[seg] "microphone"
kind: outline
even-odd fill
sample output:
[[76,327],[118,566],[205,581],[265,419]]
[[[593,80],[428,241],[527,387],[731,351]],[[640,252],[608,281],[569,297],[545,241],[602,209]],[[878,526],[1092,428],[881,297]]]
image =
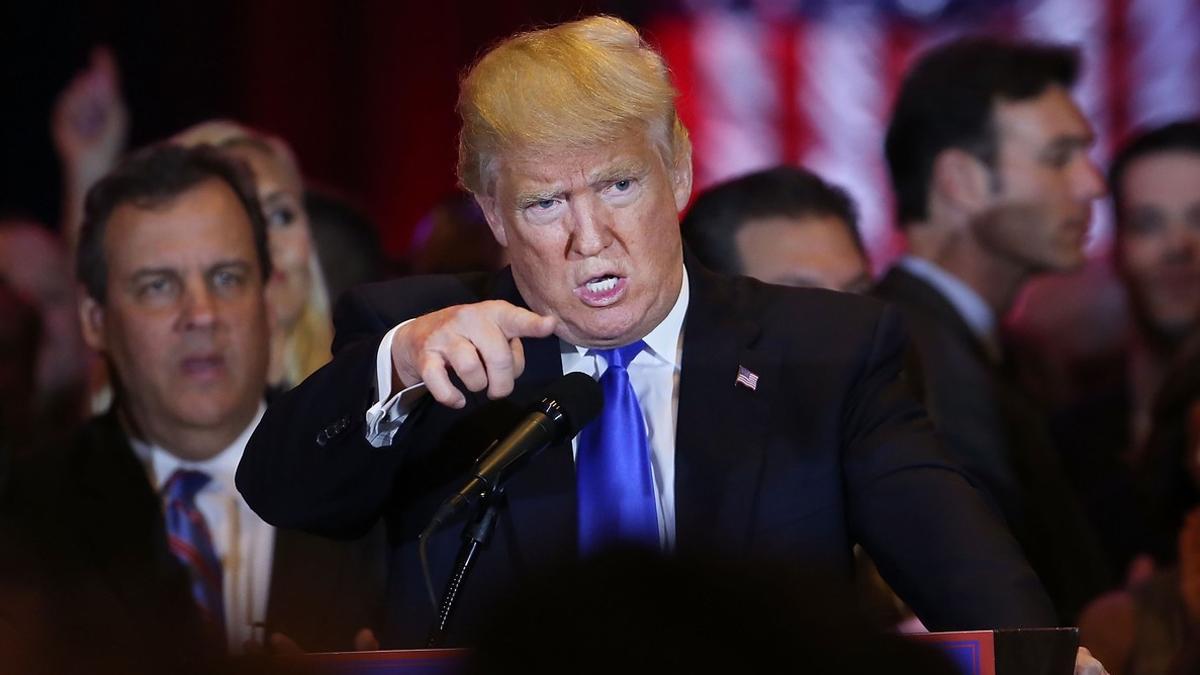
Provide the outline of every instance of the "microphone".
[[460,490],[441,505],[425,530],[425,535],[434,532],[447,520],[465,508],[473,505],[490,494],[527,461],[549,446],[573,437],[598,415],[603,405],[603,395],[599,384],[587,374],[576,372],[567,374],[550,385],[539,402],[531,406],[528,414],[520,424],[505,437],[494,442],[476,461],[471,479]]

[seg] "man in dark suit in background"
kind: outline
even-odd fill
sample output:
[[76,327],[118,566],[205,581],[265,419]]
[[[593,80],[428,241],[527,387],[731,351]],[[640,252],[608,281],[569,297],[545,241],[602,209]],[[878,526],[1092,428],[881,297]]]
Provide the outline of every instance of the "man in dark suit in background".
[[[871,552],[883,572],[930,626],[944,628],[1053,624],[1052,609],[999,519],[936,445],[923,413],[899,377],[904,340],[895,313],[866,298],[811,289],[791,289],[713,274],[687,257],[681,243],[677,217],[691,191],[690,147],[663,63],[630,25],[611,17],[595,17],[513,37],[484,55],[462,82],[459,177],[479,202],[512,267],[492,276],[421,277],[356,289],[339,303],[334,361],[271,405],[238,467],[238,488],[267,521],[334,536],[355,536],[385,516],[392,546],[387,644],[419,645],[434,615],[421,579],[417,537],[438,505],[463,484],[486,443],[508,431],[547,384],[574,370],[599,378],[607,400],[599,418],[574,439],[549,448],[509,480],[494,538],[465,587],[451,625],[451,643],[469,643],[491,600],[540,568],[609,546],[634,545],[686,555],[760,557],[848,573],[856,540]],[[459,544],[460,519],[427,540],[435,589],[444,584]]]
[[999,327],[1025,281],[1037,273],[1074,270],[1081,267],[1092,202],[1104,193],[1103,177],[1087,155],[1094,133],[1068,92],[1079,70],[1077,55],[1067,48],[968,38],[935,49],[922,57],[904,79],[887,132],[886,152],[898,206],[898,216],[911,250],[878,284],[876,295],[897,305],[907,318],[915,346],[917,386],[949,449],[999,506],[1064,619],[1072,619],[1085,601],[1104,588],[1108,577],[1094,536],[1064,475],[1040,413],[1006,373]]
[[250,642],[314,649],[350,648],[369,619],[369,554],[365,549],[273,528],[254,515],[233,487],[234,472],[246,441],[264,408],[268,343],[264,282],[270,273],[264,222],[248,172],[209,150],[158,146],[134,155],[91,189],[78,255],[78,274],[83,290],[78,307],[87,343],[107,357],[116,390],[115,408],[85,425],[76,443],[32,458],[28,466],[15,466],[8,535],[32,545],[21,554],[43,562],[30,565],[44,581],[48,617],[74,629],[51,630],[68,644],[96,628],[98,644],[141,669],[200,668],[198,656],[221,645],[238,654]]

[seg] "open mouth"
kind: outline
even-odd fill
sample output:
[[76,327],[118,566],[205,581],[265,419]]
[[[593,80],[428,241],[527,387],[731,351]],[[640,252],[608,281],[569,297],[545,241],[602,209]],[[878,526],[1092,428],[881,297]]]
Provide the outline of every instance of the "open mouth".
[[213,379],[223,375],[225,368],[225,359],[218,355],[209,356],[196,356],[185,358],[181,363],[181,369],[186,376],[201,380]]
[[610,305],[617,301],[623,294],[627,286],[627,278],[611,274],[604,274],[590,279],[574,289],[574,293],[588,306],[599,307]]

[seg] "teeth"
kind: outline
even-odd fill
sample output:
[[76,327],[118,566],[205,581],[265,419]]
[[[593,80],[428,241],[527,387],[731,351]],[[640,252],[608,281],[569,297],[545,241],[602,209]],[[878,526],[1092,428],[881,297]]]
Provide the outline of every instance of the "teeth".
[[617,278],[612,276],[607,276],[602,279],[588,282],[585,284],[589,291],[597,293],[602,293],[611,290],[617,283]]

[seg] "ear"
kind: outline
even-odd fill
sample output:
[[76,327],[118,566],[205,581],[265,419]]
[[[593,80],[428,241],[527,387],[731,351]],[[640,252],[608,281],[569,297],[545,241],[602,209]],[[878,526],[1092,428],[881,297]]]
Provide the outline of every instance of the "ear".
[[949,148],[938,154],[934,161],[930,183],[933,194],[931,200],[935,197],[957,210],[969,213],[974,213],[985,208],[991,196],[992,170],[980,159],[964,150],[956,148]]
[[503,219],[499,215],[496,198],[490,195],[482,195],[476,194],[474,196],[496,240],[502,247],[507,248],[507,235]]
[[104,307],[87,293],[81,285],[78,292],[79,299],[78,308],[80,323],[85,342],[90,348],[98,352],[106,352],[106,341],[104,329]]
[[672,168],[673,193],[678,212],[682,212],[687,205],[692,193],[693,170],[690,150],[683,153],[675,160],[675,164]]

